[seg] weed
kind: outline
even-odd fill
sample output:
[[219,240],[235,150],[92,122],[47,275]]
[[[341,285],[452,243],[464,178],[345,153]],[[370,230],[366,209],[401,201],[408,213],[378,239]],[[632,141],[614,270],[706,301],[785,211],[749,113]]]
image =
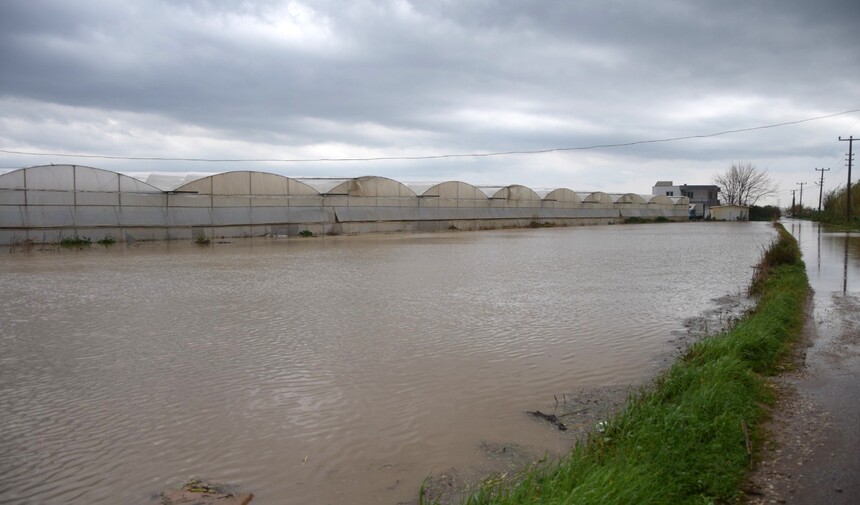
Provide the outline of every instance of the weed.
[[16,233],[10,243],[9,251],[10,253],[15,252],[16,249],[20,248],[22,252],[28,253],[31,252],[35,244],[34,240],[30,239],[21,239]]
[[207,246],[211,244],[211,239],[205,235],[201,235],[197,237],[196,236],[195,243],[198,245],[204,246],[205,245]]
[[309,230],[306,229],[299,232],[298,235],[302,237],[312,237],[315,235]]
[[75,235],[71,237],[65,237],[61,238],[60,243],[60,247],[71,248],[80,248],[87,247],[91,246],[92,242],[90,238],[83,236]]
[[626,224],[632,224],[655,223],[667,223],[672,221],[664,216],[659,216],[653,219],[645,218],[643,217],[633,216],[625,219],[624,222]]
[[530,228],[544,228],[555,227],[556,225],[550,222],[546,221],[542,223],[538,221],[531,221],[528,226]]
[[110,234],[106,234],[102,239],[97,241],[97,243],[106,247],[112,245],[116,243],[116,239]]

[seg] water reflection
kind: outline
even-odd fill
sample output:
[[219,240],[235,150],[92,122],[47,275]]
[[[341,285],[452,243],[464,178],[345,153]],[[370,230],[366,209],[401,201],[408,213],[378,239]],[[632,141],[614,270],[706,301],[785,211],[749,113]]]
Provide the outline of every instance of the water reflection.
[[[829,294],[837,292],[846,294],[857,291],[858,281],[860,277],[860,233],[835,229],[815,222],[786,220],[786,227],[797,239],[803,253],[811,285],[815,291]],[[814,244],[809,239],[810,235],[814,237]],[[814,269],[809,267],[814,264]]]

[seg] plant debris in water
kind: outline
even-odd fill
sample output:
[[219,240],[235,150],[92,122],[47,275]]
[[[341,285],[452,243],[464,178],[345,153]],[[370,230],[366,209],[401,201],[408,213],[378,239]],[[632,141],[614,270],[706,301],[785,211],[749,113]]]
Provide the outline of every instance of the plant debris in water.
[[556,415],[552,414],[546,414],[538,410],[534,411],[526,411],[526,413],[538,419],[544,420],[552,424],[557,427],[559,431],[565,431],[568,429],[564,424]]
[[178,505],[183,504],[206,505],[247,505],[255,496],[251,493],[236,493],[232,486],[195,478],[185,483],[181,489],[167,490],[161,494],[162,505]]

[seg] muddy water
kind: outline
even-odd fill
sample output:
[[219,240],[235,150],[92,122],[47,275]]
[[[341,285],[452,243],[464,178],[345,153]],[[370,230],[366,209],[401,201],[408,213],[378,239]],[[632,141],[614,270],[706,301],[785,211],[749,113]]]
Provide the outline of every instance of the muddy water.
[[686,223],[458,233],[235,241],[203,248],[187,243],[142,244],[77,251],[35,251],[0,256],[0,503],[158,503],[157,492],[195,475],[238,485],[257,494],[254,504],[391,503],[413,500],[424,477],[451,468],[481,467],[488,444],[514,443],[537,454],[565,451],[571,440],[523,414],[523,410],[552,409],[553,397],[591,387],[639,382],[650,376],[673,346],[670,341],[687,317],[712,308],[716,297],[744,290],[761,250],[774,234],[766,223]]
[[860,233],[842,230],[812,222],[787,220],[785,226],[797,239],[802,251],[811,285],[816,292],[816,303],[828,304],[834,296],[849,296],[860,292]]

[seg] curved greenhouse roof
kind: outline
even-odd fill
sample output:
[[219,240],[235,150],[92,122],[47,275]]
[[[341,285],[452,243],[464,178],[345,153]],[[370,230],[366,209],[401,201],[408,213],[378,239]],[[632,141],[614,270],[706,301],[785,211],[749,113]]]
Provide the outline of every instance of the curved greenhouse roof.
[[611,194],[608,196],[612,199],[613,203],[620,204],[646,204],[647,200],[641,196],[637,194],[631,193],[626,193],[624,194]]
[[675,204],[672,198],[664,195],[652,195],[648,201],[649,204],[663,205],[670,206]]
[[179,187],[174,191],[181,192],[194,192],[202,194],[225,195],[288,196],[319,196],[319,192],[312,187],[300,181],[285,176],[265,172],[247,171],[238,171],[217,174],[198,179]]
[[590,193],[580,192],[577,193],[580,197],[583,203],[598,204],[613,204],[614,201],[610,195],[603,192],[598,191]]
[[541,196],[544,201],[553,201],[570,203],[575,204],[582,204],[582,199],[578,193],[566,188],[559,188],[548,192],[544,195]]
[[389,178],[378,176],[363,176],[352,179],[327,179],[301,178],[297,180],[317,189],[322,195],[343,195],[359,197],[417,197],[416,193],[404,184]]
[[450,199],[468,199],[472,200],[477,199],[483,200],[488,198],[486,194],[479,188],[470,184],[460,181],[448,181],[436,184],[434,184],[418,195],[425,197],[436,197]]
[[180,187],[196,180],[214,175],[213,173],[195,172],[122,172],[123,174],[146,183],[164,191],[173,191]]
[[162,189],[143,181],[120,173],[97,168],[79,165],[44,165],[12,170],[0,176],[0,188],[39,191],[117,192],[142,193],[161,193]]
[[565,207],[582,205],[647,204],[666,206],[689,204],[689,198],[645,195],[630,193],[576,192],[566,188],[547,188],[535,190],[521,185],[497,186],[476,186],[462,181],[426,182],[405,184],[387,177],[369,176],[354,178],[339,178],[289,177],[274,173],[257,171],[232,171],[216,173],[127,172],[121,173],[86,166],[65,164],[29,167],[0,173],[0,189],[26,189],[36,191],[84,191],[149,193],[169,192],[207,194],[222,196],[299,196],[308,197],[331,196],[408,198],[425,197],[453,200],[471,200],[473,205],[487,199],[517,202],[517,206],[540,206],[545,202],[563,202]]
[[542,199],[535,191],[527,187],[520,185],[511,185],[503,187],[483,186],[477,187],[491,199],[501,199],[513,201],[534,201],[538,202]]
[[310,177],[299,177],[293,179],[314,188],[319,193],[324,195],[332,193],[334,188],[338,187],[352,179],[344,178],[311,177]]

